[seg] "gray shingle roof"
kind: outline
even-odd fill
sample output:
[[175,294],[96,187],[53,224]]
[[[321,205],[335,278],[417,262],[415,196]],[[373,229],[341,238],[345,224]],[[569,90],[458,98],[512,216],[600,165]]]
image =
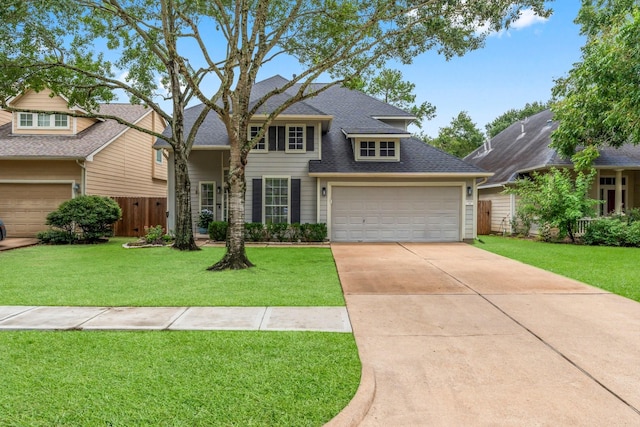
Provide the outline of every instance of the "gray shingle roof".
[[[522,122],[516,122],[490,140],[490,151],[487,152],[487,146],[481,146],[463,160],[495,174],[482,186],[500,185],[515,181],[519,172],[527,172],[557,166],[572,166],[571,161],[563,158],[553,149],[549,147],[552,132],[558,127],[558,123],[553,120],[553,113],[549,110],[545,110],[524,120],[524,134],[522,130]],[[600,156],[595,162],[596,168],[612,168],[617,167],[640,168],[640,146],[626,145],[618,149],[603,146],[600,150]]]
[[[311,161],[309,165],[309,173],[451,173],[482,174],[486,173],[479,168],[412,138],[401,139],[400,148],[400,162],[355,162],[352,147],[344,132],[352,134],[402,134],[407,132],[375,118],[382,117],[410,120],[414,117],[405,111],[376,99],[362,92],[337,86],[332,86],[313,97],[295,105],[286,110],[284,114],[315,115],[324,115],[333,117],[331,128],[322,137],[322,160]],[[224,126],[215,113],[211,112],[207,116],[196,137],[193,147],[218,146],[228,146],[228,138]],[[286,84],[287,80],[279,75],[255,84],[252,95],[254,99]],[[204,106],[200,105],[185,110],[185,129],[189,130]],[[294,87],[285,94],[276,96],[268,105],[276,105],[292,94],[298,87]],[[169,147],[165,141],[157,141],[155,147]],[[314,89],[322,88],[321,84],[315,84]],[[269,106],[264,111],[268,113]]]
[[[84,159],[127,129],[127,127],[112,120],[106,120],[95,124],[76,135],[59,136],[39,135],[17,135],[11,133],[12,127],[11,122],[0,127],[0,158],[6,159],[17,158],[44,158],[67,159]],[[151,110],[140,105],[122,104],[102,104],[100,108],[100,113],[117,116],[131,122],[136,122]]]

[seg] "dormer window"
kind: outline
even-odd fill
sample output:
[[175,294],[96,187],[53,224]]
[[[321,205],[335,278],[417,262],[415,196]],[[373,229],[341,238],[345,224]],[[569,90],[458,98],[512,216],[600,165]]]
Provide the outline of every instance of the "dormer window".
[[286,134],[287,138],[286,147],[286,152],[305,152],[305,125],[286,125]]
[[[266,139],[266,133],[255,145],[252,150],[261,151],[267,151],[267,147],[268,147]],[[249,141],[256,137],[261,130],[262,130],[262,126],[258,125],[249,125]]]
[[38,113],[19,113],[18,128],[30,128],[53,129],[65,129],[69,128],[68,116],[61,114],[51,114],[53,115]]
[[363,161],[399,161],[398,141],[386,140],[363,140],[357,140],[356,160]]

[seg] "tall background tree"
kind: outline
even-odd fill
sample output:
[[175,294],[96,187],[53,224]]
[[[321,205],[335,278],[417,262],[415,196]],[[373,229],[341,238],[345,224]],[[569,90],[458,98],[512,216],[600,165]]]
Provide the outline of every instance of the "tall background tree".
[[415,84],[411,82],[403,80],[403,76],[400,70],[383,69],[380,73],[373,77],[369,83],[364,86],[363,91],[385,102],[395,106],[413,114],[417,119],[413,122],[416,126],[421,127],[424,120],[428,120],[435,117],[436,107],[425,101],[421,104],[417,105],[415,102],[416,96],[414,92],[415,88]]
[[[28,87],[41,88],[45,86],[68,97],[69,101],[93,112],[97,101],[113,101],[115,91],[122,90],[133,101],[142,102],[160,113],[171,124],[171,136],[165,138],[175,151],[176,197],[180,215],[189,210],[187,160],[195,134],[208,112],[214,111],[226,126],[230,148],[229,180],[229,228],[225,256],[210,269],[245,268],[252,265],[245,254],[244,241],[245,168],[249,151],[263,136],[263,132],[284,109],[334,85],[349,84],[368,71],[381,68],[389,59],[409,64],[415,56],[434,48],[447,58],[481,47],[486,34],[477,32],[478,25],[485,24],[492,30],[504,28],[529,6],[542,16],[549,16],[542,0],[495,0],[491,2],[361,0],[288,0],[5,0],[0,15],[0,98],[5,99]],[[252,99],[251,91],[261,67],[283,55],[295,57],[303,69],[289,83]],[[275,96],[286,92],[286,100],[270,112],[260,133],[250,140],[247,131],[250,118]],[[202,113],[185,135],[184,108],[191,100],[203,103]],[[155,99],[158,78],[165,85],[173,107],[172,112],[164,111]],[[331,81],[324,86],[312,85],[321,75]],[[126,79],[115,79],[117,70],[129,72]]]
[[485,138],[483,133],[479,130],[466,111],[462,111],[456,117],[452,118],[450,125],[440,128],[438,136],[432,139],[425,141],[435,147],[455,156],[462,158],[483,144]]
[[552,107],[555,117],[559,122],[559,126],[552,136],[552,145],[567,157],[571,156],[578,146],[597,146],[606,145],[617,147],[627,143],[638,144],[640,140],[640,5],[637,0],[583,0],[583,4],[575,22],[581,25],[581,33],[588,38],[582,49],[582,61],[574,65],[566,77],[557,80],[552,94],[558,100]]
[[517,121],[522,120],[537,113],[548,109],[551,104],[549,101],[545,102],[537,102],[527,103],[523,108],[517,109],[511,109],[496,118],[485,126],[487,137],[492,138]]

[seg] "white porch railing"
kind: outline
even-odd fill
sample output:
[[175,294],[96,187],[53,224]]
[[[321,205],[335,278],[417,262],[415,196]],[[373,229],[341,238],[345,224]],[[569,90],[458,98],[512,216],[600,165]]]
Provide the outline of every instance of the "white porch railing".
[[582,218],[577,221],[576,226],[575,235],[576,235],[580,236],[584,234],[590,223],[593,219],[594,218]]

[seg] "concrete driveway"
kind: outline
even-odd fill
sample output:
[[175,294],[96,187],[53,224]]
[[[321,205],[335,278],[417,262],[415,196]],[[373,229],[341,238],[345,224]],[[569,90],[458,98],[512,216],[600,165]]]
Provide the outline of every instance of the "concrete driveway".
[[609,426],[640,425],[640,304],[593,287],[460,243],[456,244],[332,244],[333,251],[363,367],[363,377],[359,390],[350,405],[329,424],[333,425],[390,426],[461,426],[465,425],[560,426]]

